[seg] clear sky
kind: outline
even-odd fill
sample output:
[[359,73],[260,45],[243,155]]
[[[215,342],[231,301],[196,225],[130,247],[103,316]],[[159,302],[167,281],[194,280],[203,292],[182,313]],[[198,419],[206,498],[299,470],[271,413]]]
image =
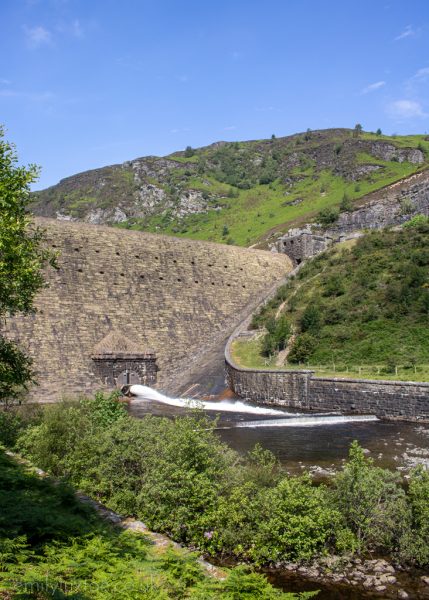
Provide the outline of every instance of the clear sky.
[[367,131],[380,128],[386,133],[425,133],[429,128],[429,0],[0,0],[0,122],[6,126],[8,139],[16,143],[21,162],[35,162],[43,168],[38,188],[54,184],[61,178],[81,171],[150,154],[163,155],[190,145],[196,147],[220,140],[242,140],[285,135],[312,128],[352,127],[359,121]]

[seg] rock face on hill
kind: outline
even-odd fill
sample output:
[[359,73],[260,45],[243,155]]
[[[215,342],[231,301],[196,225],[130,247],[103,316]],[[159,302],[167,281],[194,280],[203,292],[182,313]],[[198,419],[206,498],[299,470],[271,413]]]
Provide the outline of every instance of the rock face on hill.
[[278,239],[275,247],[278,252],[287,254],[296,266],[306,259],[321,253],[331,244],[358,237],[366,230],[381,229],[386,227],[400,225],[410,220],[413,216],[420,215],[429,216],[429,171],[423,171],[402,180],[366,196],[365,201],[361,206],[357,206],[352,210],[340,212],[336,221],[325,229],[319,224],[314,225],[308,224],[304,227],[292,229],[285,235]]
[[[369,181],[375,184],[388,174],[389,165],[408,164],[413,172],[425,161],[424,151],[418,147],[407,147],[403,141],[366,134],[358,138],[348,129],[331,129],[266,140],[233,143],[219,142],[203,148],[176,153],[164,158],[149,156],[102,168],[81,173],[62,180],[56,185],[34,194],[33,211],[36,215],[65,220],[80,220],[94,224],[120,224],[146,230],[173,233],[185,233],[189,227],[185,223],[196,216],[212,218],[214,214],[229,216],[238,206],[238,199],[247,190],[255,190],[255,197],[250,196],[239,210],[246,210],[273,197],[292,196],[278,202],[279,213],[274,205],[270,214],[275,224],[282,221],[285,206],[297,206],[305,200],[293,193],[316,180],[324,173],[346,185],[351,182]],[[205,233],[199,237],[219,241],[219,231],[211,237]],[[248,244],[253,241],[250,234]]]

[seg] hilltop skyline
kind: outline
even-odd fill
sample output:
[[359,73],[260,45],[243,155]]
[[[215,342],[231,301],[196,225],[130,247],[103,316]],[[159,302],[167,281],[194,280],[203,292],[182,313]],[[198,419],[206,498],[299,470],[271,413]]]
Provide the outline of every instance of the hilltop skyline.
[[375,3],[314,2],[249,1],[207,3],[162,1],[157,3],[128,1],[122,3],[75,0],[5,0],[0,11],[3,23],[8,24],[1,43],[3,60],[0,69],[0,120],[8,130],[7,137],[18,145],[21,161],[39,163],[43,169],[37,188],[44,188],[73,173],[152,154],[163,155],[189,146],[198,147],[220,140],[244,140],[288,135],[311,128],[352,127],[359,121],[367,131],[381,128],[386,134],[424,133],[428,130],[429,106],[428,6],[421,0],[410,1],[406,7],[398,0]]

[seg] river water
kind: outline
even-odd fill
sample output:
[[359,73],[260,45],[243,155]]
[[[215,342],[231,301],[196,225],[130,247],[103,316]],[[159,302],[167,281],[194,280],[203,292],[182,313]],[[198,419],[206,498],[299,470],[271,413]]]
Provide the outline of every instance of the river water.
[[[188,414],[198,407],[217,420],[216,430],[221,439],[243,455],[258,443],[272,451],[289,473],[296,474],[308,469],[318,479],[339,471],[347,457],[349,446],[353,440],[357,440],[377,465],[400,471],[405,475],[414,464],[423,463],[429,467],[429,425],[376,420],[373,416],[347,417],[336,414],[302,414],[285,410],[253,405],[234,398],[218,402],[188,401],[181,398],[169,398],[158,392],[142,386],[133,386],[132,392],[141,394],[130,401],[129,412],[139,419],[148,414],[171,417]],[[297,574],[271,570],[268,575],[273,584],[288,591],[301,591],[319,588],[321,593],[316,597],[321,600],[362,600],[381,596],[366,591],[344,586],[323,585],[307,581]],[[407,590],[412,598],[422,598],[421,593],[413,593],[413,581],[408,578]]]
[[413,423],[380,421],[370,415],[366,416],[345,417],[337,414],[305,414],[244,403],[238,399],[216,402],[209,402],[169,398],[158,392],[142,386],[133,386],[143,390],[143,395],[133,398],[130,403],[130,413],[139,418],[147,414],[171,417],[188,414],[192,408],[199,407],[209,415],[217,418],[217,431],[219,436],[233,448],[243,454],[252,449],[257,442],[272,451],[289,472],[297,473],[305,469],[322,474],[339,469],[347,457],[349,445],[357,439],[377,465],[406,472],[412,465],[421,462],[429,466],[429,425],[421,425]]

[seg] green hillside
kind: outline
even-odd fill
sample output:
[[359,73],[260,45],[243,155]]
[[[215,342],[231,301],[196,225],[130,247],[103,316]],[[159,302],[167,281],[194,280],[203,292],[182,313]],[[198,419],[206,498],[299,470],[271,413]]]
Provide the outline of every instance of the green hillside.
[[57,185],[34,194],[33,210],[38,215],[71,218],[141,230],[247,246],[273,239],[291,227],[315,219],[320,211],[329,207],[338,207],[345,194],[351,206],[368,193],[429,166],[429,142],[425,136],[386,136],[367,133],[358,134],[349,129],[332,129],[302,133],[287,137],[245,142],[220,142],[207,147],[178,152],[164,158],[148,157],[76,175],[63,180]]
[[284,368],[278,361],[277,350],[286,349],[287,359],[286,366],[311,365],[322,372],[388,378],[429,380],[429,225],[426,217],[416,217],[400,230],[380,231],[366,235],[353,244],[339,245],[306,263],[296,276],[253,318],[252,328],[264,328],[269,333],[256,335],[252,341],[235,341],[234,351],[237,361],[250,367],[265,366]]

